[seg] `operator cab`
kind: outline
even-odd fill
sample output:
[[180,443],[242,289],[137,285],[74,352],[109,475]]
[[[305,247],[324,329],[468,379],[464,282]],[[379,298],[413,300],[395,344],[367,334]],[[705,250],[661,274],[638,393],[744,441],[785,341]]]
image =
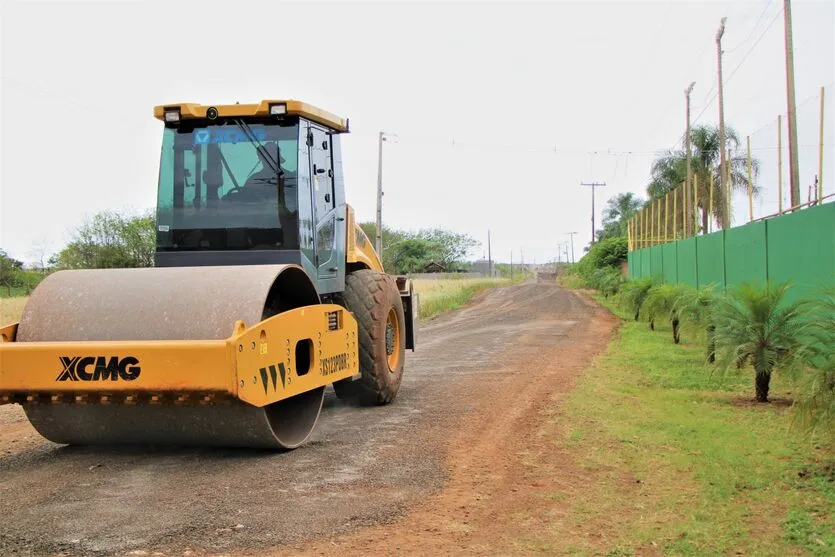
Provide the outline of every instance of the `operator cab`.
[[157,244],[155,262],[157,266],[181,266],[294,263],[302,266],[319,286],[319,294],[340,291],[344,283],[345,247],[345,205],[339,134],[348,131],[347,121],[297,101],[264,101],[257,105],[204,106],[189,104],[156,107],[155,115],[164,122],[157,205]]

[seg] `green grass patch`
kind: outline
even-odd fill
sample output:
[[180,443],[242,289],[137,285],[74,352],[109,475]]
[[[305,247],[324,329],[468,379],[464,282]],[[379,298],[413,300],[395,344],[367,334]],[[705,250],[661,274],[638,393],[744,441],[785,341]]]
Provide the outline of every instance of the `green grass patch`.
[[[752,371],[718,375],[706,361],[703,344],[695,337],[675,346],[669,326],[661,325],[651,332],[646,323],[626,320],[605,353],[597,358],[559,413],[560,434],[554,439],[576,456],[576,463],[595,477],[572,502],[571,517],[578,526],[588,522],[606,524],[606,550],[615,555],[643,554],[649,549],[671,555],[754,554],[758,555],[835,554],[835,458],[829,449],[799,437],[792,428],[792,413],[787,404],[755,404]],[[792,384],[777,373],[772,380],[772,400],[791,400]],[[590,544],[587,551],[600,551]]]

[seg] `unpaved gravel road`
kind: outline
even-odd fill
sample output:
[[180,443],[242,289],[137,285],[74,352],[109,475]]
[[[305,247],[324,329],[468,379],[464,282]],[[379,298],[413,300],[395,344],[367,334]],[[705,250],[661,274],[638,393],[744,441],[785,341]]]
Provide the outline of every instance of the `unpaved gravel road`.
[[576,294],[549,284],[529,283],[492,290],[464,308],[423,325],[418,352],[407,354],[407,368],[397,401],[388,407],[358,409],[340,405],[330,391],[315,433],[306,445],[290,453],[181,449],[113,449],[62,447],[45,441],[33,431],[17,405],[0,408],[0,555],[183,555],[429,553],[516,553],[509,539],[519,510],[537,504],[527,493],[528,474],[519,458],[542,443],[535,433],[547,407],[569,391],[581,370],[608,342],[616,320]]

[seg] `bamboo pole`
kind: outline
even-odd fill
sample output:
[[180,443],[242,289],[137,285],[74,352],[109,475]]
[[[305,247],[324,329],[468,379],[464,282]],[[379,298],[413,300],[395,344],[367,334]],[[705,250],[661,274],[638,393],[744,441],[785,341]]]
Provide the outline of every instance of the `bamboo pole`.
[[713,172],[711,170],[710,175],[709,184],[710,188],[709,195],[709,215],[708,224],[709,230],[712,234],[713,228],[713,210],[714,204],[713,200],[714,196],[714,185],[715,185]]
[[678,196],[677,193],[677,189],[674,189],[672,193],[673,193],[673,230],[674,240],[677,239],[677,200]]
[[694,225],[693,228],[694,236],[698,234],[699,227],[698,226],[698,174],[693,175],[693,221]]
[[820,105],[820,120],[819,153],[818,196],[818,204],[821,205],[823,201],[823,167],[824,145],[824,100],[825,88],[821,86]]
[[748,180],[748,195],[749,217],[749,222],[753,221],[753,194],[752,171],[752,162],[751,153],[750,136],[746,136],[747,148],[747,158]]
[[660,197],[657,201],[658,206],[657,211],[656,243],[659,244],[661,243],[661,201]]
[[665,196],[664,225],[664,243],[668,243],[668,231],[669,209],[669,201],[670,191]]
[[655,203],[652,203],[650,207],[650,242],[651,246],[655,246],[655,237],[654,233],[655,227],[655,217],[656,219],[655,210]]
[[778,115],[778,193],[779,197],[778,202],[778,211],[781,216],[783,213],[783,209],[782,172],[782,115]]

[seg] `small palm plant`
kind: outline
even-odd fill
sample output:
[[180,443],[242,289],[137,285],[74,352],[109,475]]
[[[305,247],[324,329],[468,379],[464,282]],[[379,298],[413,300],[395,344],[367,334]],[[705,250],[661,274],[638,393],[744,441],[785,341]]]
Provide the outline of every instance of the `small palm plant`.
[[715,323],[713,315],[714,305],[719,295],[716,290],[716,286],[712,284],[699,288],[687,288],[683,290],[676,303],[676,309],[683,328],[688,329],[692,327],[702,328],[705,332],[705,336],[708,362],[715,363]]
[[626,309],[634,314],[634,320],[638,321],[641,313],[641,309],[650,289],[657,281],[651,278],[637,279],[628,281],[622,286],[620,298]]
[[795,401],[796,417],[800,425],[807,433],[822,432],[835,441],[835,287],[828,287],[807,304],[810,326],[814,339],[811,355],[811,365],[801,381],[799,392]]
[[654,330],[655,319],[669,319],[672,327],[673,339],[675,344],[680,344],[680,320],[678,307],[677,307],[679,299],[684,295],[688,287],[676,284],[662,284],[651,287],[642,306],[642,307],[652,329]]
[[713,311],[716,326],[715,337],[716,349],[722,365],[726,368],[733,364],[742,367],[748,360],[754,365],[756,401],[768,402],[771,374],[777,369],[791,373],[802,369],[807,357],[811,333],[808,320],[804,315],[804,304],[800,302],[787,302],[786,295],[791,287],[786,283],[778,285],[767,285],[763,287],[745,284],[729,295],[718,298]]

